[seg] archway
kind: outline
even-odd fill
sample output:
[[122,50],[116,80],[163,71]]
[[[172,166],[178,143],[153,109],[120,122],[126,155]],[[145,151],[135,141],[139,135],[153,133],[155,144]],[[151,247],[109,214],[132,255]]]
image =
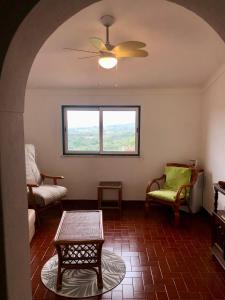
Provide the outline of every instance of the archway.
[[[1,299],[31,299],[31,293],[29,285],[29,267],[28,263],[29,259],[27,233],[25,184],[24,153],[23,120],[24,100],[24,96],[27,79],[29,71],[35,56],[41,46],[50,34],[63,22],[83,8],[91,4],[101,0],[92,0],[80,1],[68,0],[69,1],[58,0],[44,1],[39,2],[27,16],[19,27],[11,42],[5,58],[2,73],[0,89],[0,141],[1,139],[0,150],[1,197],[2,209],[2,226],[4,237],[4,249],[7,292],[8,295],[3,295]],[[183,0],[181,1],[176,0],[172,1],[182,5],[196,12],[212,25],[225,41],[224,10],[223,0],[219,1],[215,4],[214,0],[203,1],[196,3],[195,0],[189,1]]]

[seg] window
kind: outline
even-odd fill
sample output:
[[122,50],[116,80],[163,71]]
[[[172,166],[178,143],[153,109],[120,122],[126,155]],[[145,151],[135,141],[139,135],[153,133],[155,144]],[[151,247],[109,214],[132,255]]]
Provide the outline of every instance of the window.
[[140,106],[62,106],[63,139],[63,153],[69,155],[73,154],[120,155],[139,155],[139,130]]

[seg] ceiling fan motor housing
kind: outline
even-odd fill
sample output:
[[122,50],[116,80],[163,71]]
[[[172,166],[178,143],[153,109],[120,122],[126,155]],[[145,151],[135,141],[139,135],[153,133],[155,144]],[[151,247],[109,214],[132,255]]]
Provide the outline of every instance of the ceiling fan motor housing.
[[113,16],[109,15],[105,15],[101,17],[100,20],[102,24],[106,27],[110,27],[115,22],[115,18]]

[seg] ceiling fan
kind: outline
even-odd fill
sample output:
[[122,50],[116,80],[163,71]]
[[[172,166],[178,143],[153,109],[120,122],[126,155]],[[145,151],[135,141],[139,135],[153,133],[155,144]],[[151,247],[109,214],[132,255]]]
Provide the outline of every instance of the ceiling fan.
[[81,59],[86,59],[95,57],[99,57],[98,62],[100,66],[106,69],[111,69],[117,65],[118,59],[122,58],[143,57],[148,56],[148,52],[142,49],[146,44],[142,42],[136,41],[127,41],[120,43],[116,45],[112,45],[109,40],[109,27],[113,24],[115,20],[113,16],[109,15],[103,15],[100,20],[102,24],[106,27],[106,42],[104,43],[101,38],[96,37],[92,37],[89,39],[91,44],[98,50],[94,51],[84,50],[79,49],[69,48],[64,49],[88,53],[92,54],[92,55],[78,58]]

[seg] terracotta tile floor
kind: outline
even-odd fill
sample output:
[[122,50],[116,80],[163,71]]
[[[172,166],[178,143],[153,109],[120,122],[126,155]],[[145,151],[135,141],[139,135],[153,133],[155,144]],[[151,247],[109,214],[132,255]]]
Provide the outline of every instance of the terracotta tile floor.
[[[225,273],[216,260],[212,258],[210,251],[210,222],[207,216],[203,214],[191,216],[182,213],[182,221],[179,228],[174,227],[172,221],[172,215],[171,211],[162,207],[153,207],[148,219],[144,217],[144,211],[142,206],[125,207],[121,219],[117,216],[117,212],[108,211],[104,212],[104,228],[105,240],[104,247],[117,253],[122,256],[126,263],[126,276],[122,283],[113,290],[101,296],[90,299],[111,299],[115,300],[126,299],[155,299],[159,300],[174,299],[225,299]],[[42,284],[40,278],[40,272],[43,265],[55,252],[52,242],[60,219],[58,212],[54,211],[49,211],[43,218],[41,227],[38,230],[31,244],[31,261],[32,279],[33,299],[67,299],[56,295],[46,289]]]

